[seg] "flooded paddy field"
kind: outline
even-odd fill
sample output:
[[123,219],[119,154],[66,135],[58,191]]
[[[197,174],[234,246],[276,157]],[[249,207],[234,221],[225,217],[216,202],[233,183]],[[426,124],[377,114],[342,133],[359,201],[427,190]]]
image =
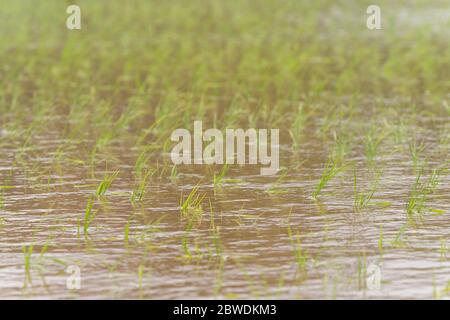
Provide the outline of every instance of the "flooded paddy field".
[[[449,5],[447,1],[381,1],[382,30],[367,30],[366,23],[368,2],[360,1],[231,1],[132,1],[128,4],[80,1],[82,29],[66,30],[66,6],[58,1],[37,2],[22,0],[0,4],[0,299],[71,298],[75,299],[261,299],[441,299],[450,298],[450,94]],[[270,176],[260,175],[261,165],[173,165],[171,133],[179,127],[192,131],[195,120],[202,120],[205,128],[280,129],[279,173]]]

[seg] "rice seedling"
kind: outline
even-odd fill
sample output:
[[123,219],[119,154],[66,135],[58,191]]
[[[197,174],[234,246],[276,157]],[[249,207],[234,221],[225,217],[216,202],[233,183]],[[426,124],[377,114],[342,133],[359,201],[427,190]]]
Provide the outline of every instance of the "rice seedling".
[[119,173],[118,169],[111,174],[105,174],[104,178],[103,179],[100,183],[96,190],[95,194],[98,196],[104,196],[105,194],[108,190],[113,182],[117,177]]
[[358,287],[360,290],[366,288],[367,268],[367,264],[366,255],[364,251],[361,257],[361,255],[358,256],[357,270],[358,278]]
[[124,242],[126,246],[128,245],[129,241],[129,233],[130,221],[127,221],[126,225],[125,223],[124,232]]
[[183,216],[188,217],[195,217],[199,216],[203,212],[202,203],[205,196],[205,194],[201,194],[198,192],[199,188],[200,187],[196,186],[191,191],[185,200],[182,193],[180,199],[180,211]]
[[379,148],[381,144],[385,137],[383,134],[377,134],[376,130],[372,128],[368,131],[368,132],[365,137],[364,144],[364,150],[367,161],[370,165],[374,164],[375,159],[379,152]]
[[83,229],[84,235],[86,235],[88,234],[88,230],[93,220],[95,216],[94,210],[93,212],[94,199],[93,197],[89,197],[84,214],[84,218]]
[[[251,1],[172,1],[136,0],[125,10],[121,4],[81,0],[84,33],[64,29],[65,7],[60,1],[51,0],[27,10],[23,1],[11,1],[0,10],[7,19],[0,19],[0,83],[0,180],[6,187],[0,187],[0,235],[8,253],[19,240],[32,239],[36,245],[48,240],[36,256],[28,245],[24,247],[26,284],[39,272],[53,275],[56,269],[73,262],[55,256],[63,253],[86,263],[86,290],[70,293],[61,286],[38,287],[37,279],[33,279],[33,297],[82,298],[123,298],[130,290],[118,290],[123,279],[136,277],[140,298],[144,298],[148,269],[145,258],[150,250],[162,279],[169,279],[169,284],[157,280],[152,288],[162,298],[189,295],[196,299],[214,290],[216,297],[267,297],[277,285],[283,298],[317,298],[317,278],[326,282],[326,298],[421,296],[430,286],[428,272],[419,272],[411,279],[414,252],[427,261],[428,271],[437,268],[434,297],[443,298],[449,287],[439,276],[447,271],[448,245],[445,241],[448,177],[439,169],[425,169],[428,161],[448,168],[449,148],[448,45],[445,15],[448,9],[447,1],[415,1],[412,6],[381,0],[382,15],[392,28],[382,33],[366,29],[362,17],[365,7],[354,2],[283,0],[283,5],[271,0],[259,6]],[[229,166],[215,167],[214,178],[209,167],[174,165],[169,160],[172,130],[191,127],[193,119],[202,120],[213,128],[280,128],[282,171],[275,177],[255,177],[250,167],[235,167],[232,174],[245,179],[245,186],[230,178]],[[365,290],[363,252],[359,258],[358,290],[354,290],[355,274],[342,278],[333,264],[349,256],[348,240],[356,240],[361,247],[372,248],[379,256],[391,249],[388,259],[401,259],[402,267],[387,289],[377,293]],[[279,212],[294,205],[297,211],[294,222],[309,233],[288,228],[289,242],[279,235]],[[439,236],[435,246],[409,246],[407,235],[418,242],[430,240],[429,231]],[[106,162],[121,170],[120,192],[111,193],[120,176],[102,167]],[[326,202],[305,200],[303,192],[315,179],[309,193],[315,199],[327,196]],[[396,205],[404,203],[405,225],[387,239],[404,216]],[[3,287],[0,297],[17,297],[17,289]],[[426,228],[414,233],[409,222],[423,220]],[[357,163],[352,177],[343,173],[351,161]],[[211,177],[208,185],[192,186],[193,180]],[[76,213],[77,235],[72,235],[71,212]],[[181,273],[177,264],[181,255],[188,262]],[[322,259],[316,270],[312,256],[317,251]],[[143,256],[141,260],[121,261],[130,254]],[[232,262],[225,268],[228,248],[232,249]],[[294,282],[310,279],[311,283],[295,288]],[[385,167],[382,179],[376,176],[379,164]],[[0,270],[12,262],[8,259],[0,263]],[[290,278],[291,264],[295,266],[295,279]],[[408,185],[410,168],[415,181]],[[393,209],[385,212],[378,209],[392,205]],[[370,178],[366,178],[364,165],[368,166]],[[351,212],[365,212],[364,219]],[[176,194],[178,186],[188,194]],[[206,204],[205,195],[215,192]],[[167,223],[158,223],[166,213]],[[311,211],[328,214],[311,216]],[[105,217],[97,220],[99,209]],[[396,20],[400,12],[407,18]],[[102,272],[106,265],[111,274]],[[120,278],[112,275],[120,270]]]
[[383,227],[384,226],[380,225],[379,232],[379,236],[378,245],[379,253],[382,255],[384,251],[383,240],[384,242]]
[[135,186],[132,192],[131,198],[131,202],[133,203],[137,201],[142,201],[143,198],[146,192],[149,180],[149,178],[153,175],[155,171],[153,170],[148,170],[148,171],[144,173],[140,173],[138,177],[136,179]]
[[218,174],[214,173],[213,182],[214,187],[214,191],[215,193],[218,189],[218,188],[222,187],[223,181],[224,183],[224,178],[228,171],[228,165],[226,164],[224,165],[223,165],[219,173]]
[[287,229],[288,237],[294,253],[295,257],[295,261],[297,265],[298,270],[302,272],[303,274],[307,272],[307,268],[308,256],[307,252],[302,247],[300,236],[298,230],[295,236],[293,235],[291,227],[289,222],[288,220],[288,225]]
[[360,212],[367,207],[372,199],[375,192],[378,186],[379,180],[381,173],[378,173],[374,183],[373,183],[368,192],[362,192],[358,189],[357,184],[356,168],[354,170],[354,208],[356,212]]
[[401,248],[406,247],[407,243],[406,244],[407,239],[405,235],[405,232],[408,226],[406,225],[405,225],[400,228],[395,237],[390,243],[394,248]]
[[4,209],[5,207],[5,203],[4,190],[2,189],[0,193],[0,209]]
[[312,195],[313,198],[316,199],[321,195],[322,191],[332,179],[340,173],[344,171],[347,168],[344,166],[339,166],[336,160],[332,158],[329,158],[324,168],[321,178],[320,178]]
[[178,178],[178,174],[177,167],[176,165],[172,165],[174,166],[172,167],[170,177],[172,181],[174,181]]
[[220,236],[220,226],[216,226],[210,231],[211,233],[216,256],[221,257],[223,252],[222,244]]
[[182,238],[182,247],[184,255],[183,257],[188,260],[190,260],[192,259],[192,255],[190,249],[189,250],[188,236],[186,233]]
[[411,156],[413,164],[413,168],[415,173],[417,172],[417,170],[419,163],[420,159],[420,155],[422,154],[426,147],[424,143],[422,142],[419,143],[421,144],[417,144],[417,140],[414,138],[412,142],[410,142],[409,147],[409,149]]
[[31,259],[33,251],[33,245],[28,245],[30,246],[23,246],[22,249],[24,256],[24,266],[25,274],[24,287],[27,287],[29,283],[31,286],[32,282],[32,279],[30,269],[31,271]]
[[441,239],[440,244],[439,252],[441,261],[446,261],[449,250],[447,246],[447,242],[446,239]]
[[303,103],[301,103],[298,108],[294,116],[293,121],[291,127],[289,131],[290,136],[293,142],[293,149],[297,151],[300,148],[304,129],[307,121],[308,120],[308,116],[306,112],[305,107]]
[[285,188],[280,187],[281,184],[285,181],[288,174],[289,170],[281,170],[281,172],[280,176],[276,181],[276,182],[271,185],[266,191],[269,194],[279,194],[286,193],[289,191]]
[[350,151],[350,139],[347,134],[341,134],[337,135],[335,131],[333,135],[334,142],[333,140],[333,145],[332,158],[337,160],[335,161],[340,164],[344,163],[346,157]]
[[426,205],[429,195],[433,193],[437,186],[439,182],[439,178],[443,169],[434,169],[431,174],[429,178],[426,182],[422,183],[421,179],[423,172],[423,167],[417,175],[417,176],[410,192],[408,201],[406,205],[406,210],[408,218],[410,222],[415,222],[416,218],[422,219],[424,213],[428,212],[441,213],[438,209],[431,208]]

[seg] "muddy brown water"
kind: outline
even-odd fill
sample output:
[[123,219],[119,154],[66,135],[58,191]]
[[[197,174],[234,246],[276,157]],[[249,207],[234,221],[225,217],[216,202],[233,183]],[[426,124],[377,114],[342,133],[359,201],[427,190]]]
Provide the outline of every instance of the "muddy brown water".
[[[133,205],[129,200],[134,181],[132,173],[136,154],[119,144],[110,151],[117,158],[109,163],[110,169],[119,169],[120,173],[104,197],[96,198],[94,206],[96,213],[86,237],[77,222],[83,217],[87,201],[98,185],[102,172],[98,170],[92,179],[86,165],[63,162],[55,167],[53,160],[54,151],[60,142],[56,136],[36,137],[38,143],[24,153],[28,159],[21,164],[13,161],[20,149],[12,144],[2,144],[0,174],[4,185],[0,232],[0,298],[252,298],[305,298],[432,298],[442,292],[450,279],[449,243],[450,229],[450,181],[448,173],[442,175],[436,191],[428,197],[427,205],[440,213],[426,213],[416,227],[407,223],[406,204],[416,177],[408,152],[395,152],[395,146],[384,146],[377,167],[382,169],[382,178],[368,207],[359,212],[354,209],[353,169],[348,169],[331,181],[318,200],[312,199],[311,194],[322,172],[327,153],[326,149],[313,139],[305,139],[300,152],[294,153],[288,144],[282,145],[280,165],[291,168],[284,178],[260,176],[258,166],[231,167],[225,182],[215,192],[211,176],[205,168],[180,166],[175,181],[166,175],[152,177],[143,200]],[[189,231],[179,209],[181,194],[187,195],[198,183],[200,193],[205,195],[202,214]],[[357,184],[366,191],[373,178],[373,171],[360,151],[354,150],[348,157],[357,167]],[[68,289],[67,282],[71,275],[66,272],[70,265],[80,269],[81,289]],[[34,248],[28,278],[25,269],[23,246],[33,244]],[[428,154],[427,168],[440,165],[447,152]],[[297,262],[294,248],[300,248],[306,257],[301,267]],[[216,250],[213,226],[219,226],[219,251]],[[123,238],[126,223],[130,224],[128,242]],[[192,256],[188,258],[183,248],[184,240]],[[380,251],[380,227],[383,235],[383,249]],[[422,130],[434,132],[436,127],[426,127]],[[438,142],[430,138],[429,143],[437,146]],[[295,242],[289,238],[289,225]],[[443,126],[449,119],[442,119]]]

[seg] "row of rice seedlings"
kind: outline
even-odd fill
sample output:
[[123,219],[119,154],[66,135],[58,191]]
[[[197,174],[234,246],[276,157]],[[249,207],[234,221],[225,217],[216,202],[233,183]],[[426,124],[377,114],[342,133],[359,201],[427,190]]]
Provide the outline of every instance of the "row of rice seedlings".
[[175,165],[173,165],[171,171],[170,175],[170,179],[174,182],[178,179],[179,175],[178,173],[177,166]]
[[[124,121],[126,120],[123,121],[119,119],[118,123],[119,122],[129,123],[127,122],[129,122],[128,120]],[[140,110],[143,108],[135,108],[132,110]],[[112,107],[105,104],[106,108],[110,108]],[[127,119],[129,118],[131,118],[127,116],[123,118]],[[265,97],[261,97],[262,99]],[[125,127],[123,126],[121,125],[121,127]],[[125,112],[124,113],[125,115]],[[122,117],[121,118],[122,120]]]
[[[262,68],[258,66],[258,61],[260,61],[256,55],[251,61],[254,61],[255,65],[246,65],[250,62],[246,62],[242,67],[239,62],[237,65],[233,65],[233,68],[246,67],[252,67],[257,68],[258,71],[262,73],[260,79],[261,77],[261,84],[266,85],[268,80],[263,80],[267,78],[271,79],[270,85],[271,83],[276,91],[277,92],[283,93],[291,92],[282,86],[287,86],[286,82],[291,82],[293,83],[287,87],[289,88],[291,85],[297,88],[306,87],[317,90],[311,92],[320,92],[327,84],[331,80],[318,79],[319,77],[313,75],[316,74],[327,74],[326,69],[322,64],[317,64],[317,66],[308,66],[308,71],[310,67],[312,68],[308,73],[312,77],[303,77],[306,79],[302,79],[293,76],[294,72],[283,72],[283,77],[274,77],[272,73],[270,77],[267,77],[268,75]],[[179,67],[173,69],[175,74],[170,73],[169,75],[165,74],[162,74],[163,70],[168,70],[162,66],[158,66],[153,67],[156,73],[154,77],[158,78],[158,74],[161,76],[161,79],[166,79],[170,78],[175,75],[182,70],[190,70],[195,63],[193,65],[191,59],[189,59],[190,50],[183,50],[183,52],[177,53],[172,56],[165,58],[161,58],[160,56],[156,56],[157,61],[161,63],[165,62],[166,65],[171,65],[170,61],[173,59],[178,62]],[[364,87],[372,87],[367,85],[366,81],[360,81],[361,76],[356,78],[354,70],[353,71],[350,65],[350,70],[343,73],[344,78],[349,81],[340,81],[343,83],[336,86],[340,87],[343,86],[349,89],[354,89],[349,91],[351,92],[355,89],[350,87],[354,86],[361,86],[360,82],[364,83]],[[316,57],[323,50],[329,50],[325,47],[329,47],[318,43],[314,43],[311,47],[313,48],[308,52],[304,53],[303,52],[301,56],[305,58],[313,53]],[[270,102],[270,95],[265,92],[269,90],[261,90],[261,93],[255,96],[263,101]],[[286,71],[287,62],[282,66],[278,60],[282,61],[282,58],[273,60],[273,70],[277,68]],[[287,58],[290,63],[292,64],[294,69],[297,69],[296,65],[299,63],[289,55],[291,54],[281,52],[283,58]],[[201,84],[206,83],[202,79],[198,79],[199,83],[195,86],[198,91],[202,93],[208,89],[201,86]],[[269,48],[269,51],[266,47],[267,54],[270,56],[270,54],[274,54],[274,51]],[[253,95],[256,95],[256,90],[251,90],[254,88],[250,87],[247,91],[254,92]],[[134,74],[131,74],[131,77],[136,76],[137,71],[132,68]],[[287,77],[285,76],[289,76],[289,81],[284,80],[284,83],[281,79]],[[170,48],[164,48],[164,44],[160,51],[167,50]],[[335,77],[333,72],[329,72],[332,78]],[[233,83],[233,78],[227,79]],[[371,60],[377,61],[380,59],[368,59]],[[372,65],[371,68],[376,68],[376,65]],[[214,84],[214,78],[210,81]],[[250,59],[241,59],[247,61]],[[135,103],[141,103],[139,100]],[[135,108],[139,110],[144,108]],[[32,70],[36,69],[39,70],[38,68],[33,68]],[[211,48],[207,48],[207,52]],[[316,69],[316,72],[311,71]],[[184,42],[188,40],[183,39]],[[264,43],[263,40],[259,42]],[[332,63],[331,63],[331,65],[337,65]],[[266,27],[264,24],[262,27]],[[292,52],[289,49],[288,52]],[[278,57],[280,54],[278,51]],[[405,72],[409,70],[403,70]],[[111,92],[115,94],[117,92]],[[165,106],[164,109],[168,109]],[[327,52],[322,52],[325,54]],[[294,54],[293,56],[298,56]],[[403,63],[403,68],[405,68]],[[157,72],[162,72],[160,74]],[[146,94],[151,95],[146,92]],[[191,64],[188,64],[189,61]],[[209,81],[206,82],[209,84]],[[399,50],[400,52],[403,50]],[[167,85],[165,89],[167,89]]]

